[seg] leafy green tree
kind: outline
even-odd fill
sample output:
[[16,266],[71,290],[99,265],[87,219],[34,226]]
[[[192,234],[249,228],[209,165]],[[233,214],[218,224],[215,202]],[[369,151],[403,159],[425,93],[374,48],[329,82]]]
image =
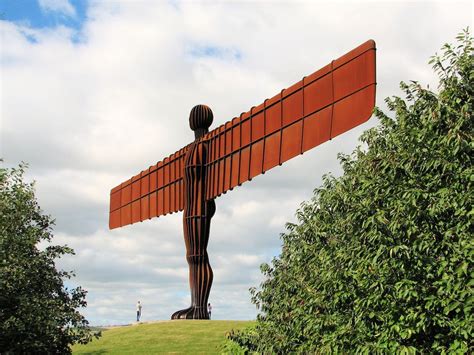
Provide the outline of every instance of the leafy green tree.
[[267,353],[313,352],[318,353],[474,353],[474,295],[473,180],[473,137],[474,69],[473,40],[467,30],[458,36],[456,45],[444,45],[441,56],[434,56],[430,62],[439,76],[439,90],[438,95],[415,82],[400,84],[407,98],[394,97],[386,100],[389,109],[396,114],[393,120],[376,107],[375,114],[380,121],[378,126],[365,132],[360,139],[366,147],[356,149],[351,156],[339,156],[344,171],[340,178],[325,176],[323,186],[316,189],[312,200],[303,204],[297,212],[298,224],[287,224],[287,233],[282,235],[283,249],[279,257],[260,267],[266,278],[259,290],[253,290],[253,301],[260,309],[256,327],[246,332],[229,335],[243,350]]
[[62,282],[74,275],[70,272],[58,271],[55,266],[55,259],[66,254],[73,254],[73,250],[67,246],[51,245],[53,220],[50,216],[43,214],[36,199],[33,183],[24,183],[25,164],[21,164],[18,168],[11,169],[0,167],[0,353],[11,354],[63,354],[71,352],[69,346],[75,342],[86,343],[99,333],[94,334],[88,326],[88,322],[76,309],[86,306],[85,296],[87,292],[80,287],[68,290]]

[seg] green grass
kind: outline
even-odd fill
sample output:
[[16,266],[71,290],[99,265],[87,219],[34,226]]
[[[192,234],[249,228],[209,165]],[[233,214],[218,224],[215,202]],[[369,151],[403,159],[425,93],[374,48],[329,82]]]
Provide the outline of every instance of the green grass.
[[76,345],[72,347],[73,354],[147,354],[164,353],[187,354],[211,354],[220,353],[221,348],[226,339],[225,334],[231,330],[241,329],[254,323],[254,321],[231,321],[187,320],[177,320],[155,323],[134,325],[102,330],[102,338],[85,345]]

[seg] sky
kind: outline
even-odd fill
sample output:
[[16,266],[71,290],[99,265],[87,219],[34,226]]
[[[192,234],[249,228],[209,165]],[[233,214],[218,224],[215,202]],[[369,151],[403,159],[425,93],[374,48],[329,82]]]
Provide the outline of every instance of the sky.
[[[110,231],[108,227],[109,192],[111,188],[191,142],[194,136],[188,125],[189,110],[196,104],[208,104],[214,112],[213,128],[232,119],[369,39],[377,42],[377,105],[387,112],[384,97],[401,94],[399,81],[416,80],[436,91],[437,81],[428,63],[430,57],[464,28],[473,24],[473,2],[439,1],[277,1],[202,1],[0,0],[0,156],[8,168],[25,161],[29,164],[27,179],[36,181],[37,198],[43,210],[56,219],[54,243],[71,245],[76,254],[57,261],[58,268],[75,271],[77,277],[65,283],[69,287],[80,285],[88,291],[88,308],[81,311],[93,325],[127,324],[134,321],[135,304],[139,299],[143,305],[143,321],[168,319],[173,312],[188,306],[190,301],[181,212]],[[264,280],[258,267],[279,255],[281,246],[280,234],[285,232],[285,222],[296,222],[295,213],[302,202],[311,198],[314,189],[320,185],[324,174],[341,175],[337,153],[350,154],[360,143],[357,139],[363,131],[378,124],[373,116],[367,123],[316,148],[218,198],[208,250],[215,277],[210,297],[214,319],[255,319],[257,310],[250,300],[249,287],[257,287]]]

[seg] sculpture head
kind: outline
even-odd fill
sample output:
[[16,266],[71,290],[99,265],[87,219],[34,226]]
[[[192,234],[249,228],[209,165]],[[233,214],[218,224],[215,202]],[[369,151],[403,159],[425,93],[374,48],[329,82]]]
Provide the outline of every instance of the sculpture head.
[[208,132],[208,129],[211,125],[213,121],[213,115],[212,111],[208,106],[204,105],[197,105],[193,107],[190,113],[189,120],[190,127],[195,133],[195,137],[198,138],[202,137],[206,133]]

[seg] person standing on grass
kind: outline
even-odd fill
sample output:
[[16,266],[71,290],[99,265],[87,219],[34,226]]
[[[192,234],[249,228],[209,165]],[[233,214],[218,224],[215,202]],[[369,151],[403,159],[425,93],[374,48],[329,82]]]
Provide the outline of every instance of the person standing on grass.
[[208,309],[209,319],[211,319],[212,306],[209,302],[208,304]]
[[141,301],[138,301],[136,306],[137,322],[141,321],[140,320],[142,308],[142,306],[140,302]]

